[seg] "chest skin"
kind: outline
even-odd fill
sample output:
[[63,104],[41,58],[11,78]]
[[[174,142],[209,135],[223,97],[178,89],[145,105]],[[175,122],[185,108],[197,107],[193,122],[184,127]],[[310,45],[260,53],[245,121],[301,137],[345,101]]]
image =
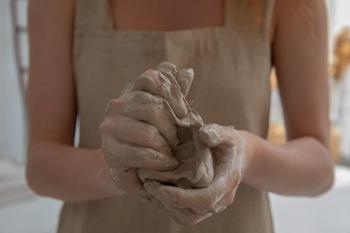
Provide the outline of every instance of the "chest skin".
[[182,30],[194,28],[224,26],[224,9],[225,5],[223,0],[211,1],[213,0],[160,0],[109,0],[115,28],[121,30],[133,30],[156,31],[165,31]]

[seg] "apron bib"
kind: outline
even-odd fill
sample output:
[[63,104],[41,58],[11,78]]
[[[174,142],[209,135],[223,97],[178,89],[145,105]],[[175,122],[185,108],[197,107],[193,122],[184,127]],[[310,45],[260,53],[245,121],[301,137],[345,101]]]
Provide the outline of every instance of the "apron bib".
[[[263,8],[258,20],[254,11],[247,0],[225,0],[225,26],[171,31],[150,31],[114,30],[108,0],[76,0],[73,58],[80,128],[80,147],[93,149],[101,147],[101,140],[98,127],[104,118],[106,106],[109,100],[118,96],[122,88],[147,69],[154,68],[162,61],[170,61],[179,68],[192,67],[195,72],[195,77],[188,96],[193,108],[201,115],[205,123],[216,123],[224,125],[232,125],[239,129],[247,130],[266,139],[269,119],[270,91],[269,75],[271,67],[270,26],[275,0],[260,0]],[[81,203],[65,203],[61,211],[58,233],[65,233],[179,233],[273,233],[269,201],[266,192],[241,184],[238,190],[234,203],[224,211],[194,226],[184,227],[172,221],[164,210],[143,202],[133,195],[127,195]]]

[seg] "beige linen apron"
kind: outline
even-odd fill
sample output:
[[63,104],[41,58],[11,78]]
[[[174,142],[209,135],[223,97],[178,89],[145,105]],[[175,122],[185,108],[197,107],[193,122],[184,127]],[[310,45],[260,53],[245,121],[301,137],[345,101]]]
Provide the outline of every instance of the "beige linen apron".
[[[113,28],[113,22],[109,7],[108,0],[76,0],[76,8],[74,40],[74,68],[80,124],[80,147],[93,149],[100,147],[101,141],[98,128],[104,117],[106,104],[109,100],[118,96],[122,88],[148,68],[155,68],[161,61],[171,61],[180,68],[191,67],[195,70],[195,78],[189,93],[189,99],[193,101],[193,109],[200,113],[206,123],[216,123],[224,125],[233,125],[240,129],[244,129],[265,138],[268,130],[270,94],[269,75],[271,67],[270,26],[275,0],[261,0],[263,9],[259,23],[247,0],[226,0],[225,9],[225,25],[221,27],[211,27],[167,32],[151,31],[118,31]],[[273,233],[269,203],[267,193],[241,183],[234,203],[227,210],[191,227],[184,227],[174,223],[162,209],[142,201],[132,195],[127,195],[83,203],[66,203],[62,209],[58,229],[58,233],[141,233]]]

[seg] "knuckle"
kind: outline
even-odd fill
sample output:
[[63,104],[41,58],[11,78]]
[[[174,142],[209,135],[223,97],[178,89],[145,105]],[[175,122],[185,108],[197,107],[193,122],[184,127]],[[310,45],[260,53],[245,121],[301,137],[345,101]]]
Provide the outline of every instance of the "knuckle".
[[162,117],[163,113],[162,115],[163,110],[161,106],[152,106],[148,109],[149,115],[150,113],[151,118],[155,119],[159,120],[157,119],[162,119],[163,115]]
[[131,101],[136,103],[143,104],[152,104],[162,106],[163,104],[163,99],[160,97],[152,94],[148,92],[138,90],[131,93],[130,92],[130,97]]
[[99,130],[100,134],[104,136],[105,135],[110,131],[110,124],[108,120],[104,120],[99,126]]
[[135,82],[135,86],[140,87],[142,87],[143,84],[149,84],[160,83],[159,75],[159,71],[154,70],[150,69],[143,73],[138,77],[136,78]]
[[118,111],[120,110],[123,104],[123,100],[119,97],[120,98],[110,100],[107,105],[106,109],[106,113],[109,114],[113,112]]
[[153,95],[149,93],[148,92],[149,96],[148,95],[150,102],[150,103],[158,105],[161,107],[163,106],[163,98],[159,97],[160,96]]
[[139,90],[135,91],[130,93],[131,97],[132,100],[136,102],[138,102],[144,100],[147,92],[141,91],[137,91]]
[[146,104],[150,103],[153,96],[149,93],[144,91],[136,91],[132,92],[132,98],[131,96],[132,101],[138,103],[142,104]]
[[148,73],[143,73],[143,74],[136,78],[135,83],[136,86],[140,86],[140,85],[142,86],[143,84],[152,82],[152,77],[147,74]]
[[157,160],[160,157],[150,148],[145,148],[144,155],[145,155],[145,159],[150,162],[151,161]]
[[131,101],[136,101],[133,99],[137,98],[134,96],[137,94],[134,94],[138,91],[131,91],[133,92],[129,92],[120,97],[121,98],[123,99],[123,102],[128,103],[133,102]]
[[146,134],[149,135],[150,139],[153,140],[158,136],[158,131],[154,126],[150,125],[146,125],[144,128]]
[[147,69],[144,73],[144,74],[157,73],[157,70],[153,69]]
[[145,76],[151,79],[156,78],[158,78],[159,74],[159,71],[158,71],[154,69],[149,69],[145,71],[142,75],[143,76]]

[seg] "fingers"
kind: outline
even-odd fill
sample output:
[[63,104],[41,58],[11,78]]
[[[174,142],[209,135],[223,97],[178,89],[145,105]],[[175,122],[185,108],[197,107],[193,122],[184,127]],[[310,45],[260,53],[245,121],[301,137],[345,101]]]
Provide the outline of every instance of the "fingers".
[[218,204],[224,197],[228,193],[237,188],[240,181],[241,174],[239,172],[236,167],[235,160],[232,156],[218,156],[218,160],[216,162],[215,169],[216,173],[213,181],[207,188],[195,189],[184,189],[176,186],[154,185],[158,183],[146,182],[144,185],[146,191],[150,193],[163,202],[171,204],[173,206],[180,208],[191,208],[197,213],[203,213],[210,212],[215,213],[223,208],[222,203]]
[[178,83],[184,96],[188,96],[187,95],[189,91],[194,77],[194,73],[193,69],[183,69],[179,71],[177,77],[176,75],[177,81]]
[[131,91],[143,91],[148,92],[154,95],[157,95],[163,98],[168,102],[175,113],[179,118],[183,118],[187,115],[188,111],[183,94],[181,92],[180,88],[177,83],[173,83],[163,74],[158,71],[153,70],[149,70],[140,75],[135,81]]
[[142,91],[137,91],[129,94],[125,101],[125,107],[121,110],[121,114],[127,117],[137,120],[145,122],[149,124],[153,125],[172,147],[176,146],[178,142],[176,126],[176,123],[164,100],[161,98]]
[[212,194],[206,189],[184,189],[173,186],[160,185],[158,182],[152,181],[144,182],[144,186],[145,190],[154,196],[159,200],[163,202],[179,208],[190,208],[194,209],[199,208],[203,208],[203,206],[210,205],[212,202]]
[[166,183],[170,183],[175,184],[180,187],[191,187],[196,186],[196,181],[197,183],[199,179],[195,177],[198,172],[198,168],[196,171],[190,172],[189,171],[193,170],[195,161],[191,160],[188,160],[192,162],[185,161],[187,162],[183,162],[176,169],[168,171],[158,171],[143,169],[139,169],[138,171],[138,175],[140,179],[144,182],[147,180],[152,180],[161,182]]
[[196,171],[195,178],[197,186],[195,187],[206,187],[212,182],[214,175],[213,159],[211,151],[208,147],[202,145],[202,144],[198,139],[198,132],[196,129],[192,129],[193,133],[192,134],[194,140],[194,144],[195,148],[194,155],[196,162]]
[[194,77],[194,73],[193,69],[182,69],[179,71],[177,71],[176,67],[174,64],[167,62],[163,62],[158,66],[158,70],[168,78],[172,83],[176,83],[179,85],[180,89],[184,96],[187,96],[189,90],[192,83]]
[[161,182],[172,183],[174,183],[176,180],[176,173],[172,171],[163,171],[165,172],[151,170],[141,169],[140,168],[137,172],[138,176],[142,182],[145,182],[147,180],[153,180]]
[[105,156],[106,160],[110,167],[117,168],[120,170],[124,170],[130,168],[141,168],[162,171],[172,169],[178,165],[178,161],[170,156],[167,156],[151,148],[139,147],[127,144],[122,143],[116,140],[111,137],[105,137],[103,140],[103,152]]
[[193,159],[182,161],[180,165],[174,170],[168,171],[158,171],[148,170],[142,169],[138,170],[138,175],[140,179],[144,182],[146,180],[153,180],[161,182],[169,183],[174,184],[182,188],[195,188],[193,187],[199,188],[206,187],[212,182],[213,178],[213,171],[212,162],[210,162],[210,165],[206,164],[202,161],[200,161]]
[[[161,202],[163,206],[167,209],[173,219],[180,224],[183,225],[189,226],[194,225],[203,220],[210,217],[213,213],[205,213],[199,214],[189,208],[182,208],[177,207],[171,203],[163,201],[161,196],[159,196],[157,192],[154,192],[154,197]],[[149,181],[145,183],[144,184],[145,190],[151,193],[155,190],[156,190],[163,186],[158,182],[153,181]]]
[[214,205],[214,213],[218,213],[222,212],[232,203],[233,203],[235,197],[236,191],[236,189],[233,190],[225,195],[221,200]]
[[128,103],[133,102],[141,104],[152,104],[158,106],[158,105],[162,105],[164,101],[164,99],[158,96],[156,96],[147,92],[143,91],[132,91],[134,92],[127,93],[121,97],[125,102],[125,104],[130,104]]
[[159,151],[165,154],[170,154],[171,150],[165,140],[160,134],[157,128],[149,124],[129,118],[121,116],[117,117],[105,119],[100,126],[100,130],[101,134],[105,137],[111,137],[124,143],[136,145],[142,147],[149,147]]
[[[222,201],[226,194],[232,190],[226,189],[223,187],[217,190],[213,188],[191,189],[183,189],[178,187],[172,186],[166,186],[164,185],[157,187],[149,185],[147,181],[144,185],[145,190],[155,196],[159,200],[164,203],[167,203],[172,206],[179,208],[188,208],[192,210],[196,213],[216,213],[220,210],[224,208],[223,203],[228,205],[233,202],[227,203],[229,199],[225,199],[226,202]],[[225,185],[224,183],[221,185]],[[223,188],[225,191],[223,192]]]
[[164,62],[160,64],[157,69],[162,75],[164,75],[169,82],[179,87],[180,91],[181,89],[177,81],[177,77],[176,79],[177,74],[177,70],[175,65],[171,63],[167,62]]
[[123,115],[136,120],[148,123],[148,124],[153,125],[166,140],[173,148],[178,144],[178,140],[176,132],[176,125],[171,122],[171,118],[168,113],[164,110],[163,106],[146,105],[138,104],[133,104],[124,109]]

